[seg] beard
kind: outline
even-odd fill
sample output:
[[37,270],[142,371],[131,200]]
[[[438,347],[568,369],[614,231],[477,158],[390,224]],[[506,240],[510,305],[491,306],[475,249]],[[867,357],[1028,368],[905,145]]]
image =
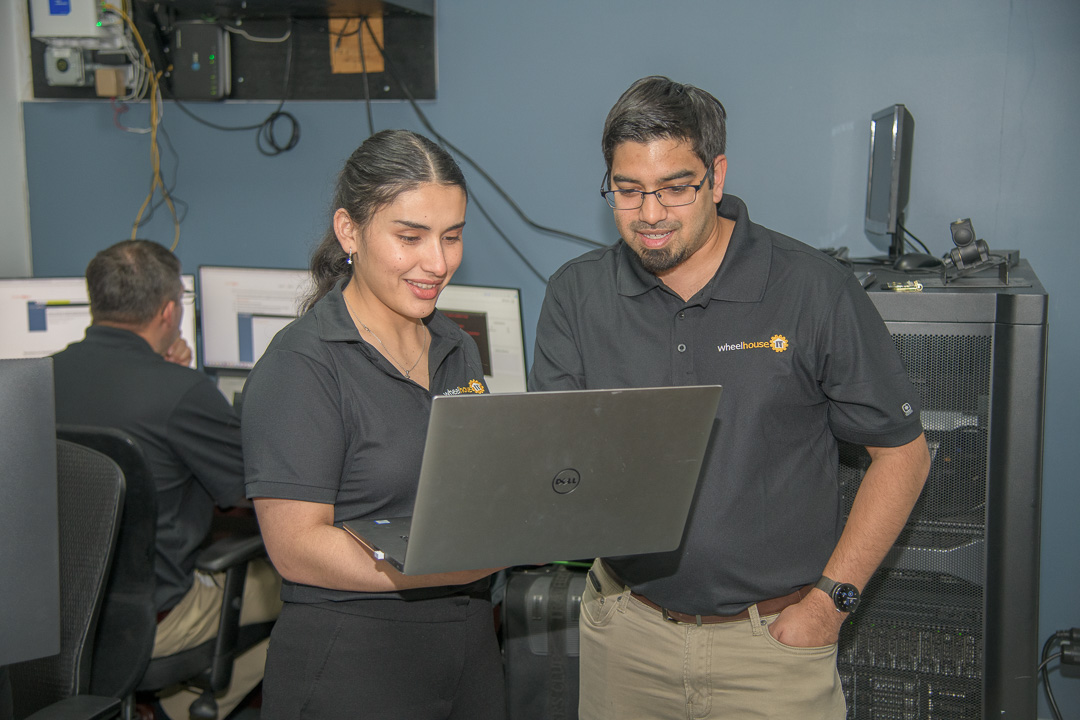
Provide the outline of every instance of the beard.
[[637,253],[644,268],[652,274],[659,274],[672,269],[681,264],[691,255],[690,248],[684,246],[675,248],[645,249],[647,248],[638,249]]
[[[702,245],[707,237],[704,228],[690,228],[691,234],[695,239],[687,243],[685,234],[687,229],[680,221],[659,226],[652,226],[642,223],[633,223],[626,228],[623,238],[638,256],[644,268],[655,276],[679,266],[693,255]],[[635,237],[638,232],[645,233],[672,232],[680,234],[674,242],[670,242],[662,248],[652,249],[640,245]]]

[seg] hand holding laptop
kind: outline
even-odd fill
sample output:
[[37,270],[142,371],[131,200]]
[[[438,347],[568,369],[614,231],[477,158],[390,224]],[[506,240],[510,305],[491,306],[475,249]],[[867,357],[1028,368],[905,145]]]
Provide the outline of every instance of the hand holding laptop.
[[562,560],[667,551],[679,546],[705,453],[714,429],[721,386],[674,387],[442,396],[433,401],[413,517],[347,519],[342,526],[378,560],[388,562],[404,575],[412,576],[493,566],[515,566]]
[[502,567],[473,570],[467,570],[419,575],[405,575],[388,559],[383,551],[373,548],[362,538],[345,529],[347,534],[355,540],[373,559],[379,572],[395,575],[395,585],[403,586],[411,586],[416,583],[415,587],[464,585],[472,583],[494,574],[506,568]]

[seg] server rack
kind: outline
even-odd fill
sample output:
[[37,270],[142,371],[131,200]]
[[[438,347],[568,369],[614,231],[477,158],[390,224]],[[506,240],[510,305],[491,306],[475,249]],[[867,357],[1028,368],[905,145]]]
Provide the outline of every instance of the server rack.
[[[867,290],[886,323],[923,402],[922,420],[933,459],[925,489],[901,535],[864,592],[864,602],[841,631],[838,664],[851,720],[957,720],[1035,717],[1037,703],[1039,547],[1048,296],[1028,263],[1008,252],[983,271],[946,281],[936,272],[914,277],[867,266],[855,269],[876,273]],[[841,445],[839,480],[846,514],[870,459],[863,448]],[[898,291],[888,288],[890,282],[907,283],[918,279],[922,290]]]

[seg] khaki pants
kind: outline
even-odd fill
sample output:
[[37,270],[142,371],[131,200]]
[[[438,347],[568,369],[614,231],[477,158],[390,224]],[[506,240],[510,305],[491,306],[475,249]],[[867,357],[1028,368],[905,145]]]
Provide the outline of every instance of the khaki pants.
[[660,613],[631,597],[628,589],[615,581],[598,561],[591,570],[602,586],[599,592],[587,581],[581,604],[580,692],[579,711],[581,720],[599,720],[740,718],[844,720],[846,713],[845,702],[836,666],[836,646],[797,648],[784,645],[773,639],[767,628],[777,615],[760,617],[752,605],[749,620],[702,625],[674,623],[663,619]]
[[[225,573],[210,575],[196,571],[192,587],[157,627],[152,658],[165,657],[196,646],[216,636],[219,624]],[[262,559],[248,564],[240,620],[241,626],[276,619],[281,609],[280,592],[281,578],[271,565]],[[232,680],[224,694],[217,697],[219,720],[229,714],[262,679],[268,640],[264,640],[235,658]],[[167,715],[174,720],[183,720],[189,717],[188,707],[202,692],[177,686],[162,691],[159,700]]]

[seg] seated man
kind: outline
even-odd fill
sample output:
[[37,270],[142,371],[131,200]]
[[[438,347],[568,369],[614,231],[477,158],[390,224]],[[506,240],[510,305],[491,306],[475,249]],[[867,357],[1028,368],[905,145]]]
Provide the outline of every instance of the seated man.
[[[115,427],[133,436],[144,452],[157,487],[156,584],[154,599],[159,618],[152,657],[168,656],[216,636],[224,579],[194,570],[197,550],[209,534],[215,508],[246,504],[239,418],[207,376],[186,366],[192,353],[180,336],[183,288],[179,260],[168,249],[147,240],[121,242],[96,254],[86,269],[92,321],[85,338],[53,356],[57,423]],[[260,560],[249,565],[241,624],[275,619],[280,608],[280,578],[269,564]],[[262,678],[266,641],[237,658],[229,691],[218,699],[219,719],[229,713]],[[188,718],[188,706],[198,695],[192,690],[174,689],[160,697],[162,709],[170,718]]]

